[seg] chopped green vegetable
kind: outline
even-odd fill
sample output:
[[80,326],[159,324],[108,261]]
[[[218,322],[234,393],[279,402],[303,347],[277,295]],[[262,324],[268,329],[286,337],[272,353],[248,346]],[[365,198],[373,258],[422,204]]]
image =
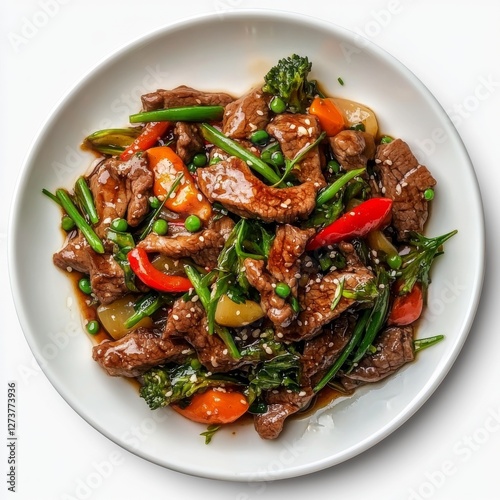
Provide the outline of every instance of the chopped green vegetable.
[[265,83],[262,90],[279,98],[285,103],[287,110],[293,113],[304,113],[306,109],[317,92],[316,83],[308,81],[308,76],[312,68],[312,63],[305,57],[294,54],[292,56],[281,59],[274,67],[272,67],[264,77]]
[[129,119],[130,123],[153,122],[168,121],[177,122],[175,121],[192,122],[218,121],[222,119],[224,108],[223,106],[215,105],[213,106],[190,106],[153,110],[130,115]]

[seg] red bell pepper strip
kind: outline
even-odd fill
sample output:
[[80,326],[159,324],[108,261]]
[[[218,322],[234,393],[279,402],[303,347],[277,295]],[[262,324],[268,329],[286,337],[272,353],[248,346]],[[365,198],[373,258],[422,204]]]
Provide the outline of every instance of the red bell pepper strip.
[[147,252],[142,248],[136,247],[129,251],[127,258],[130,264],[131,269],[142,282],[151,288],[163,292],[168,292],[173,293],[186,292],[193,288],[193,286],[187,277],[171,275],[165,274],[154,267],[149,260]]
[[[388,317],[387,324],[390,325],[402,326],[411,324],[419,318],[422,312],[424,299],[423,298],[422,284],[420,282],[416,282],[413,286],[410,292],[403,295],[396,295],[394,300]],[[396,293],[402,287],[402,283],[396,282]]]
[[318,232],[307,244],[306,250],[315,250],[323,246],[331,245],[339,242],[343,240],[348,240],[357,237],[364,237],[370,232],[381,227],[386,221],[390,213],[392,206],[392,200],[388,198],[372,198],[363,202],[349,211],[345,213],[338,219]]
[[171,122],[148,122],[141,133],[132,143],[132,144],[123,151],[120,156],[120,160],[125,161],[131,158],[136,153],[150,148],[154,146],[171,125]]

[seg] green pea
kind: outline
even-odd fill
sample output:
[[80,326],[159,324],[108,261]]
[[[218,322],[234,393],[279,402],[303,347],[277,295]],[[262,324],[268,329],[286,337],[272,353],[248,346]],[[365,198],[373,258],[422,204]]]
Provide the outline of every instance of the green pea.
[[207,157],[205,153],[198,153],[193,157],[192,162],[196,167],[204,167],[207,163]]
[[186,219],[184,224],[186,229],[191,232],[196,232],[200,229],[202,225],[201,221],[199,217],[195,215],[191,215],[186,218]]
[[286,103],[279,97],[274,97],[269,104],[270,110],[277,114],[282,113],[286,110]]
[[100,329],[100,325],[98,321],[96,320],[91,320],[93,321],[89,321],[86,326],[87,332],[92,335],[96,335],[99,331]]
[[328,168],[331,173],[338,173],[340,170],[340,164],[335,160],[330,160],[327,165]]
[[84,277],[79,280],[78,285],[79,289],[84,293],[88,295],[92,293],[91,281],[90,281],[89,277]]
[[115,218],[111,223],[111,228],[116,231],[122,232],[126,232],[128,228],[128,224],[126,220],[121,218]]
[[250,137],[250,141],[255,145],[263,146],[267,144],[269,140],[269,134],[264,130],[256,130],[256,131],[252,133]]
[[159,235],[163,235],[167,234],[168,230],[168,222],[163,219],[159,219],[154,222],[152,229],[153,232]]
[[156,209],[160,207],[161,203],[161,201],[155,196],[151,196],[148,201],[151,208]]
[[389,136],[383,136],[380,141],[381,144],[387,144],[393,141],[393,138]]
[[400,268],[402,264],[402,259],[400,255],[399,254],[395,254],[387,257],[386,261],[389,267],[392,269],[396,270]]
[[190,173],[192,174],[196,173],[198,167],[191,161],[191,162],[187,164],[187,168]]
[[279,282],[281,283],[277,283],[275,290],[276,294],[280,297],[285,299],[286,298],[290,295],[291,291],[289,285],[283,282]]
[[271,154],[271,161],[275,166],[279,167],[284,165],[285,161],[283,153],[280,151],[276,151]]
[[76,225],[73,219],[67,215],[64,215],[61,220],[61,226],[63,230],[67,232],[72,230]]
[[352,130],[359,131],[365,131],[365,125],[362,123],[358,123],[353,125],[349,128]]
[[435,194],[433,189],[431,188],[429,188],[424,191],[424,196],[425,200],[429,201],[433,200]]

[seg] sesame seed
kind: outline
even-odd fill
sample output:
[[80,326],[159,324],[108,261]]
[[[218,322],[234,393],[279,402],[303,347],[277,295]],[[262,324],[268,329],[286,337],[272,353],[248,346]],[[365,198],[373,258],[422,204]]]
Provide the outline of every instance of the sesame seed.
[[172,316],[174,320],[178,321],[179,320],[179,316],[177,314],[173,314],[173,316]]

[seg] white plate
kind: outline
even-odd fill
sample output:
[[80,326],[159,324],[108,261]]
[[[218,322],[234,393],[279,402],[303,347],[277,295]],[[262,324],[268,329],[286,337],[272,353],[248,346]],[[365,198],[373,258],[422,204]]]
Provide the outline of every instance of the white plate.
[[[371,447],[404,423],[432,394],[453,364],[466,338],[478,304],[483,276],[483,218],[480,197],[473,169],[460,138],[442,108],[420,81],[394,58],[372,44],[350,32],[317,19],[270,11],[240,11],[191,19],[160,30],[125,47],[91,71],[63,100],[48,120],[31,149],[17,187],[10,226],[9,248],[12,288],[22,328],[36,359],[60,394],[90,424],[118,444],[144,458],[168,468],[203,477],[245,481],[278,479],[306,474],[343,462]],[[361,101],[376,111],[383,132],[407,140],[421,163],[427,164],[438,182],[428,234],[434,236],[456,229],[460,232],[446,243],[446,251],[433,268],[428,308],[419,331],[421,337],[444,333],[447,340],[420,354],[416,361],[385,382],[363,390],[310,418],[289,421],[280,439],[272,442],[261,440],[249,424],[218,433],[208,447],[198,435],[205,427],[189,422],[168,409],[151,412],[130,384],[119,378],[110,378],[91,358],[91,343],[83,330],[68,278],[52,265],[52,255],[62,244],[57,207],[40,193],[42,188],[71,187],[93,158],[78,149],[82,139],[89,132],[106,127],[128,125],[127,115],[140,109],[140,93],[185,84],[207,90],[221,89],[237,95],[262,81],[263,75],[278,59],[295,53],[308,56],[313,63],[313,76],[321,82],[328,93]],[[340,76],[346,85],[337,83]],[[37,249],[34,259],[33,241]]]

